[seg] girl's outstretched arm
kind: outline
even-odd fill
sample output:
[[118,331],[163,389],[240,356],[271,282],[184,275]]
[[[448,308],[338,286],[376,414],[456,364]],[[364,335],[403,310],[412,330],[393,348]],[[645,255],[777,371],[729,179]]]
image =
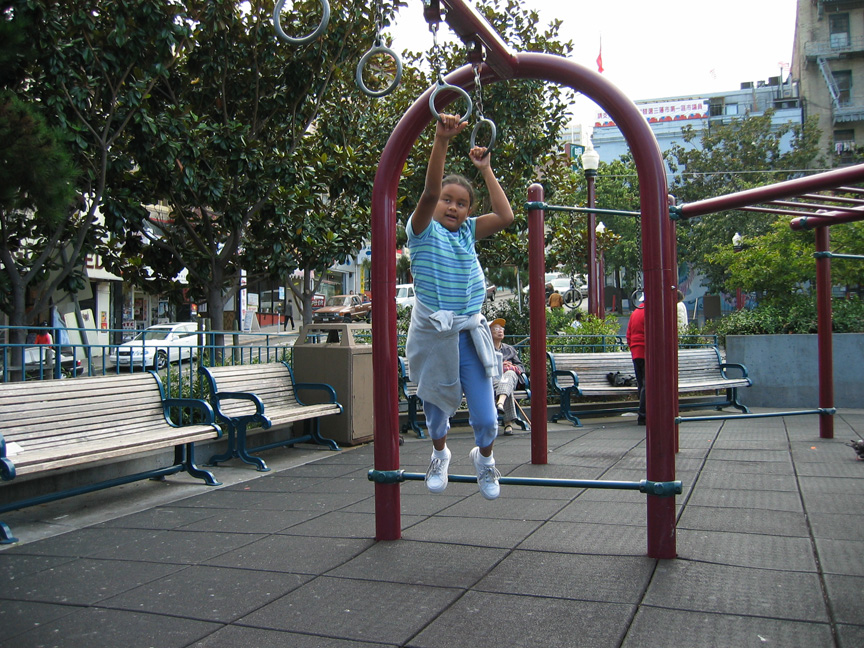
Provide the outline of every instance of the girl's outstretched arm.
[[424,231],[431,221],[442,191],[442,182],[446,157],[449,141],[467,127],[467,122],[461,124],[459,115],[440,114],[440,119],[436,124],[436,133],[427,168],[424,190],[418,202],[411,220],[414,233],[418,234]]
[[480,171],[485,183],[489,194],[492,211],[477,218],[474,238],[479,239],[493,235],[509,226],[514,221],[514,215],[508,198],[492,170],[490,155],[486,155],[486,147],[474,147],[469,153],[471,160]]

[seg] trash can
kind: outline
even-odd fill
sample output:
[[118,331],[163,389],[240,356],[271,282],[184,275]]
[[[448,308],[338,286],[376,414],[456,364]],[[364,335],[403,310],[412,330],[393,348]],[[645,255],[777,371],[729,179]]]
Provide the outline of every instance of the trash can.
[[[371,328],[370,324],[333,323],[303,325],[293,349],[293,365],[295,380],[299,383],[305,382],[326,383],[334,388],[338,401],[344,408],[343,414],[336,416],[325,416],[320,419],[320,432],[323,437],[332,439],[341,445],[353,445],[373,440],[373,371],[371,337]],[[304,403],[322,402],[321,395],[315,391],[300,391],[299,396]]]

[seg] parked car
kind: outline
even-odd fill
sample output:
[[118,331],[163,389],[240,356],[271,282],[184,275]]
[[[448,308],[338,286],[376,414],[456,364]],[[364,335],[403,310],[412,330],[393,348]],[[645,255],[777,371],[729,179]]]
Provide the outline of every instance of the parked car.
[[315,323],[371,321],[371,301],[358,295],[336,295],[328,298],[324,306],[313,311],[312,318]]
[[[581,278],[578,275],[572,283],[569,276],[563,273],[554,272],[545,274],[546,298],[547,302],[550,293],[547,287],[551,284],[553,290],[561,294],[564,299],[565,305],[571,308],[575,308],[581,305],[584,298],[585,284],[580,282]],[[529,286],[523,287],[523,293],[527,295],[529,292]]]
[[[24,349],[24,359],[27,378],[47,378],[53,376],[54,368],[55,352],[52,347],[44,346],[31,346]],[[83,373],[84,368],[80,359],[68,354],[60,354],[60,360],[62,376],[77,376]]]
[[494,301],[496,295],[497,289],[497,285],[486,282],[486,299],[491,300],[489,301]]
[[111,349],[107,358],[108,364],[136,369],[164,369],[172,362],[179,362],[183,360],[196,358],[198,353],[198,326],[196,322],[183,322],[154,325],[141,332],[131,340]]
[[401,284],[396,286],[396,302],[397,306],[408,307],[413,307],[416,302],[416,298],[413,284]]

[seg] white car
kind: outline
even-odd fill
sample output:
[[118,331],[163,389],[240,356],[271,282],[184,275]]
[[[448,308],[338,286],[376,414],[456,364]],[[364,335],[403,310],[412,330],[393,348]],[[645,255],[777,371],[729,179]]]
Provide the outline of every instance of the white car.
[[413,284],[402,284],[400,285],[396,285],[396,302],[397,306],[408,307],[414,307],[416,300]]
[[195,321],[154,325],[141,332],[131,340],[111,350],[107,361],[116,366],[137,369],[154,369],[159,370],[167,368],[169,363],[196,358],[198,351],[198,326]]

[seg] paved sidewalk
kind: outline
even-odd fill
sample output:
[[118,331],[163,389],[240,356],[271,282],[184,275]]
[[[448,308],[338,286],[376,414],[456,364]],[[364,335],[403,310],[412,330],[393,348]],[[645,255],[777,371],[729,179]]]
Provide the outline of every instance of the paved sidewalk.
[[[179,647],[414,648],[511,647],[541,648],[864,647],[864,465],[844,443],[864,435],[864,409],[839,412],[834,440],[819,440],[816,416],[702,422],[682,425],[677,477],[685,484],[679,498],[678,559],[657,561],[646,557],[645,496],[639,492],[505,486],[498,501],[484,501],[473,484],[451,483],[444,494],[430,495],[421,481],[402,484],[403,540],[375,543],[373,485],[366,479],[374,451],[370,445],[335,453],[308,446],[267,452],[270,474],[239,465],[215,469],[226,486],[211,489],[178,476],[162,482],[145,482],[4,516],[22,542],[0,551],[0,647],[26,648],[49,646],[97,648]],[[587,479],[639,480],[645,473],[644,429],[630,417],[586,420],[585,428],[549,424],[549,465],[531,466],[529,434],[519,432],[496,442],[495,453],[502,474]],[[472,441],[468,427],[456,427],[451,435],[451,474],[469,474]],[[408,438],[401,450],[405,470],[425,472],[431,442]]]

